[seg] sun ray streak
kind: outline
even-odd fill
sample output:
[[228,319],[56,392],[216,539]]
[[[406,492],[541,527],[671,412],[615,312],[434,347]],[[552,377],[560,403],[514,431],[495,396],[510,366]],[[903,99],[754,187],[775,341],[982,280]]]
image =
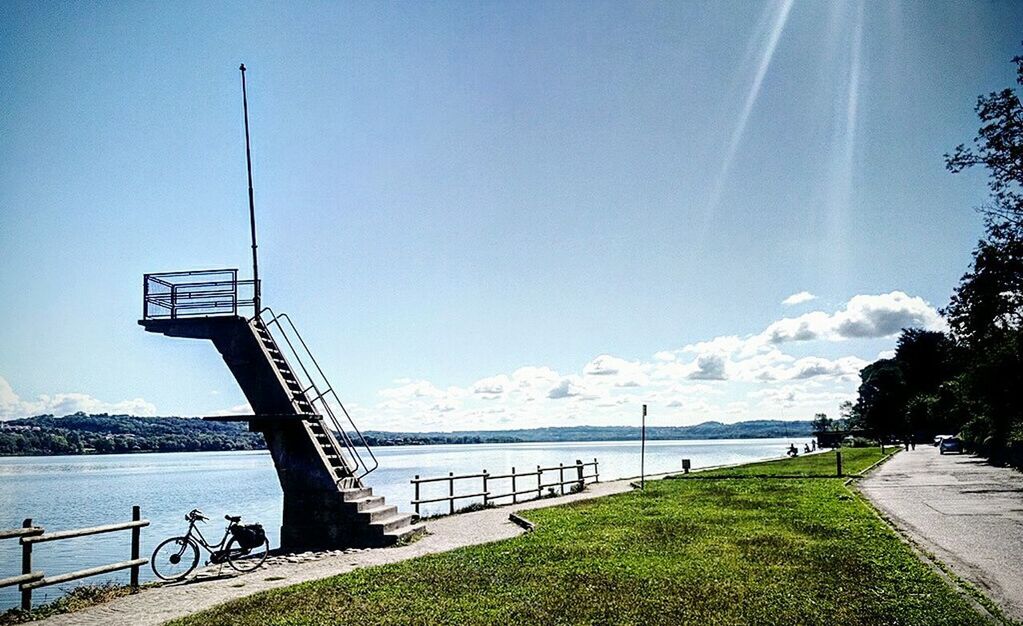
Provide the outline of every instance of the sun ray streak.
[[846,237],[853,196],[853,184],[855,169],[855,154],[857,143],[858,117],[863,68],[861,60],[864,17],[864,4],[861,0],[857,6],[857,12],[849,42],[849,60],[843,124],[834,150],[832,175],[828,192],[827,213],[827,226],[824,244],[833,279],[838,279],[845,264],[845,255],[847,251]]
[[735,126],[730,137],[720,169],[714,183],[710,197],[705,208],[700,232],[705,233],[722,195],[724,185],[745,132],[749,119],[760,93],[763,82],[788,19],[794,0],[781,0],[765,44],[758,62],[757,69]]

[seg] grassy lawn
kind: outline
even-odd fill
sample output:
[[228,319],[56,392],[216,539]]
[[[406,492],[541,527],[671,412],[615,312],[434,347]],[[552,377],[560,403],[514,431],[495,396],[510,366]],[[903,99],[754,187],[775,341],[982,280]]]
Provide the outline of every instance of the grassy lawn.
[[[829,451],[822,453],[799,456],[795,458],[747,464],[738,467],[700,472],[688,475],[693,478],[718,477],[836,477],[836,451]],[[842,448],[843,472],[846,476],[860,472],[882,459],[880,448]],[[886,457],[898,451],[897,447],[887,446],[884,451]]]
[[[839,479],[770,479],[746,480],[672,480],[648,482],[647,490],[526,512],[537,525],[535,532],[504,541],[369,569],[248,597],[181,620],[174,624],[318,625],[337,624],[780,624],[921,624],[986,624],[955,591],[919,561],[885,524]],[[831,454],[758,465],[783,475],[826,470]],[[868,466],[880,456],[878,451],[850,451],[848,472]],[[749,468],[721,470],[723,476],[744,474]]]

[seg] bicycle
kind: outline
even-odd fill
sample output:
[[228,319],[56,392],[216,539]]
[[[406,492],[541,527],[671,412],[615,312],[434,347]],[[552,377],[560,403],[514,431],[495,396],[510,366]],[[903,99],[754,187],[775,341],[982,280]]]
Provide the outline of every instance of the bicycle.
[[223,537],[218,544],[210,544],[196,525],[197,521],[205,523],[210,519],[197,509],[193,509],[184,517],[189,523],[189,528],[185,535],[168,539],[159,544],[154,551],[150,561],[153,572],[159,578],[166,581],[178,581],[183,579],[195,569],[198,564],[200,555],[199,548],[204,548],[210,555],[209,564],[222,564],[226,562],[231,568],[240,573],[252,572],[263,564],[269,551],[269,542],[263,535],[261,543],[252,547],[245,547],[255,538],[249,528],[239,524],[241,516],[224,515],[228,523]]

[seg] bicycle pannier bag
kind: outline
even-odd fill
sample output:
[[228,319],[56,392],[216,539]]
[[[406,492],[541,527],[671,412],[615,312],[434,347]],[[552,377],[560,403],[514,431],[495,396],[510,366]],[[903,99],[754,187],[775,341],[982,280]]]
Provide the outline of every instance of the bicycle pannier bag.
[[252,549],[261,546],[266,540],[265,532],[261,524],[251,524],[247,525],[238,525],[233,527],[232,533],[235,539],[242,548],[247,549]]

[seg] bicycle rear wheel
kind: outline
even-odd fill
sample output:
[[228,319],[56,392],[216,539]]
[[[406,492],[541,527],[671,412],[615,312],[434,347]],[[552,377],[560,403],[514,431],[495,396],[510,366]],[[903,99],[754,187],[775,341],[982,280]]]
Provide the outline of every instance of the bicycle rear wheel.
[[197,567],[199,559],[199,547],[188,537],[173,537],[159,544],[154,551],[150,560],[152,570],[157,577],[166,581],[175,581],[183,579]]
[[228,563],[230,567],[241,573],[251,572],[261,566],[266,560],[269,550],[269,543],[267,539],[258,547],[251,549],[247,549],[241,548],[236,539],[232,538],[227,545],[226,551],[227,555]]

